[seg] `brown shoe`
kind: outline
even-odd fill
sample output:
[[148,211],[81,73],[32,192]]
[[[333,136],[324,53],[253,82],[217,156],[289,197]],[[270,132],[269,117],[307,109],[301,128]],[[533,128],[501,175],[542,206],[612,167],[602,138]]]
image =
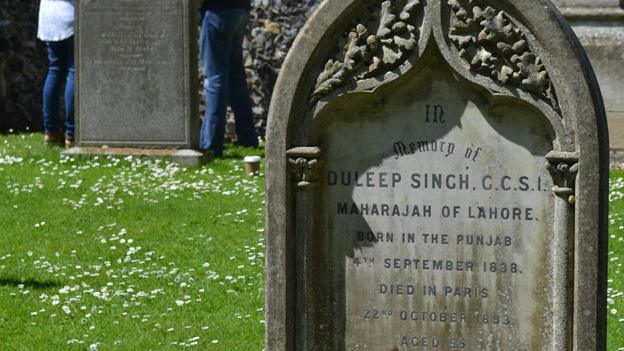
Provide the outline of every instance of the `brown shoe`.
[[73,136],[65,136],[65,146],[66,148],[70,148],[74,146],[75,144],[75,137]]
[[63,135],[59,133],[45,133],[44,138],[44,145],[47,146],[57,146],[62,144],[63,142]]

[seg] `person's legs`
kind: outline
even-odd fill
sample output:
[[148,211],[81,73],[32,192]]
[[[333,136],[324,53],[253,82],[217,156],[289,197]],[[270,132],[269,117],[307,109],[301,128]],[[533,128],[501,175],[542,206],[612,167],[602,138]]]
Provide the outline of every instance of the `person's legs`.
[[200,132],[200,149],[210,149],[216,157],[222,157],[223,151],[228,95],[228,89],[231,42],[232,35],[223,11],[208,11],[203,14],[201,33],[201,54],[204,73],[206,77],[204,81],[204,87],[206,91],[206,111]]
[[65,40],[65,50],[67,58],[67,74],[64,99],[65,103],[65,134],[66,140],[69,139],[73,142],[75,125],[74,118],[74,49],[73,36]]
[[61,90],[66,73],[66,65],[65,54],[62,49],[62,42],[46,42],[48,54],[48,71],[43,90],[43,114],[44,130],[47,135],[55,135],[60,133],[59,120],[59,103]]
[[242,145],[250,147],[258,147],[258,141],[253,119],[252,105],[249,91],[246,79],[246,75],[243,58],[243,53],[242,46],[249,18],[249,12],[246,10],[240,10],[238,22],[233,34],[229,76],[229,103],[235,115],[236,127],[236,131],[238,138],[238,142]]

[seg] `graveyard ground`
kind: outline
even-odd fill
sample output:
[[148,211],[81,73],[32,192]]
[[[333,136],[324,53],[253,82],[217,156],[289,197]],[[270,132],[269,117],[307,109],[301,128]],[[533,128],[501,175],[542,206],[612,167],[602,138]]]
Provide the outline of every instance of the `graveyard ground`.
[[624,171],[611,172],[609,199],[610,203],[609,208],[609,269],[608,292],[607,309],[608,307],[608,351],[619,351],[624,350],[624,278],[622,275],[622,266],[624,263]]
[[[264,177],[250,178],[243,174],[240,158],[244,155],[261,152],[229,147],[226,158],[200,168],[183,169],[167,162],[136,159],[108,159],[74,160],[60,157],[60,148],[43,148],[40,134],[0,136],[0,350],[175,350],[182,349],[239,351],[262,350],[264,331]],[[608,305],[609,351],[624,350],[624,280],[620,277],[624,258],[624,172],[613,172],[611,176],[610,200],[609,297]]]
[[0,136],[0,350],[176,350],[189,348],[199,350],[262,350],[264,334],[264,177],[250,178],[243,174],[241,156],[261,152],[230,147],[226,158],[201,168],[184,169],[169,163],[136,159],[98,159],[73,161],[60,156],[60,148],[47,149],[41,145],[42,134]]

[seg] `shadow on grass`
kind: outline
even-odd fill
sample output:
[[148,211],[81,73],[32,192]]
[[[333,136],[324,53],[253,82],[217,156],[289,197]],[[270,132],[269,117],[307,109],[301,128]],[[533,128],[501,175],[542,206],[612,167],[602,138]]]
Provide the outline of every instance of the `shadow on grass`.
[[60,287],[62,285],[55,281],[44,280],[28,279],[24,279],[6,278],[0,277],[0,287],[13,287],[17,288],[19,285],[23,285],[23,288],[38,290],[48,289]]

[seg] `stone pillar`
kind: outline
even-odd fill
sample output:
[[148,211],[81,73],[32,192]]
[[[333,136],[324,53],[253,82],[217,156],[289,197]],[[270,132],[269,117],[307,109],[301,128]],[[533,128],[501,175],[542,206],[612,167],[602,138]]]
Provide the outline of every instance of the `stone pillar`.
[[624,1],[620,0],[553,0],[570,23],[588,54],[599,81],[607,112],[609,123],[611,158],[612,162],[623,163],[624,159],[624,26]]

